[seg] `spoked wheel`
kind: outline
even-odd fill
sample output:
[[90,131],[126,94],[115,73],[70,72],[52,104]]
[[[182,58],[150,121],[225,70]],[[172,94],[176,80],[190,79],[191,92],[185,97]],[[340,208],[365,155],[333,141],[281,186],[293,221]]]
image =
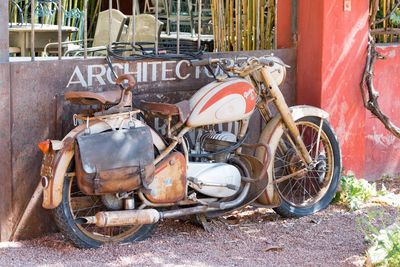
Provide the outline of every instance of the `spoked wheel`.
[[74,243],[77,247],[84,248],[93,248],[98,247],[106,243],[124,243],[142,240],[146,238],[155,225],[116,226],[112,227],[98,227],[94,224],[82,224],[76,219],[81,217],[94,216],[97,212],[102,211],[122,209],[123,206],[121,201],[116,195],[96,196],[89,196],[84,194],[79,190],[74,173],[74,164],[72,159],[65,178],[63,186],[62,201],[58,207],[53,210],[56,223],[61,232]]
[[282,134],[279,142],[274,154],[274,159],[272,165],[272,173],[274,182],[277,190],[282,200],[281,206],[274,210],[279,214],[286,217],[298,217],[311,214],[327,207],[333,198],[337,188],[340,176],[341,164],[339,144],[333,131],[328,122],[324,120],[320,130],[321,119],[316,117],[304,117],[296,122],[301,137],[313,161],[312,166],[306,166],[297,154],[292,140],[285,131]]

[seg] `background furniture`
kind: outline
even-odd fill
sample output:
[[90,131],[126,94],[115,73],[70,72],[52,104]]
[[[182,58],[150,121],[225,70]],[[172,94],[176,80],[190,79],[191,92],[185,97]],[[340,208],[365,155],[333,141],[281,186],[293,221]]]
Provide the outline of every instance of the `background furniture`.
[[[21,56],[27,56],[31,47],[31,24],[9,24],[9,33],[10,47],[16,47],[21,49]],[[58,25],[39,24],[35,24],[35,42],[34,44],[35,48],[35,52],[39,52],[43,51],[45,47],[48,43],[58,41]],[[79,30],[75,27],[63,26],[61,27],[62,35],[62,39],[66,40],[69,34],[73,32],[77,32]]]

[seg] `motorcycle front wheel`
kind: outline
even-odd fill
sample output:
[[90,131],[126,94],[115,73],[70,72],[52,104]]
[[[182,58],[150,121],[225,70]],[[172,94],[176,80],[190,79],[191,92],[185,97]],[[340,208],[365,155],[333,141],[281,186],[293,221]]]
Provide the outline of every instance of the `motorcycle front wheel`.
[[[82,217],[93,216],[100,211],[115,210],[119,206],[117,198],[111,195],[107,197],[108,201],[104,201],[104,198],[97,196],[89,196],[82,193],[77,184],[75,176],[74,163],[74,158],[72,158],[67,172],[64,181],[62,193],[62,201],[57,208],[52,211],[57,225],[62,234],[70,240],[76,246],[80,248],[96,248],[107,243],[126,243],[143,240],[148,236],[154,227],[154,224],[146,225],[123,226],[105,227],[99,227],[94,224],[82,224],[76,219]],[[115,207],[110,209],[110,205]]]
[[[310,155],[314,161],[312,166],[306,166],[297,154],[293,141],[284,126],[273,135],[274,144],[270,144],[273,155],[273,159],[269,168],[269,172],[275,184],[275,188],[281,199],[281,205],[273,209],[283,217],[299,217],[312,214],[326,208],[330,203],[334,197],[339,183],[341,172],[341,156],[339,144],[333,130],[328,121],[312,116],[308,116],[295,121],[301,137]],[[322,126],[320,130],[321,120],[322,120]]]

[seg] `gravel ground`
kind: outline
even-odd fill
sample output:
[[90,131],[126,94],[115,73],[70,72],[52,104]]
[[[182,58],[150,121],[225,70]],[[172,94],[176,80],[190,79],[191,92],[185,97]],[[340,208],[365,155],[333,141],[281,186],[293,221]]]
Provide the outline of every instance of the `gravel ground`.
[[[125,245],[110,245],[97,249],[84,250],[75,248],[59,234],[53,234],[29,241],[0,243],[0,266],[253,266],[363,266],[368,245],[364,240],[364,235],[361,230],[359,219],[376,210],[383,210],[386,223],[390,224],[396,216],[396,209],[371,204],[356,212],[349,212],[343,207],[336,205],[331,205],[325,210],[316,214],[298,219],[284,219],[269,209],[249,207],[223,218],[208,222],[209,231],[205,231],[201,226],[192,224],[186,221],[168,220],[161,222],[149,238],[141,242]],[[384,183],[390,191],[399,193],[400,184],[399,180]],[[377,182],[380,187],[382,182]]]
[[[74,247],[59,234],[55,234],[32,240],[19,242],[0,243],[0,266],[7,266],[139,266],[276,266],[362,266],[364,261],[364,253],[367,247],[364,241],[363,235],[359,230],[356,218],[362,216],[368,212],[368,208],[357,212],[348,212],[342,207],[332,204],[328,209],[311,216],[295,219],[284,219],[268,209],[249,207],[225,218],[209,222],[209,233],[201,227],[187,222],[175,220],[168,220],[160,223],[149,239],[137,243],[126,245],[109,245],[99,249],[83,250]],[[393,215],[395,209],[385,208],[386,214]]]

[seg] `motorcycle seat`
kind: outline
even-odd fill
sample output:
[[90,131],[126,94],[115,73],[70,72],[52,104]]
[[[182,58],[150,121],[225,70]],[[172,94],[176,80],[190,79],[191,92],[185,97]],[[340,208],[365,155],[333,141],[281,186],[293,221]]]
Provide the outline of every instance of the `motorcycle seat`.
[[140,106],[141,109],[154,113],[165,116],[179,116],[180,121],[183,123],[187,120],[190,114],[190,105],[188,100],[184,100],[175,104],[163,103],[153,102],[141,101]]
[[117,104],[120,102],[122,90],[111,90],[109,91],[100,92],[80,91],[70,91],[65,93],[65,100],[69,101],[76,104],[87,105],[103,104],[104,105],[113,104]]

